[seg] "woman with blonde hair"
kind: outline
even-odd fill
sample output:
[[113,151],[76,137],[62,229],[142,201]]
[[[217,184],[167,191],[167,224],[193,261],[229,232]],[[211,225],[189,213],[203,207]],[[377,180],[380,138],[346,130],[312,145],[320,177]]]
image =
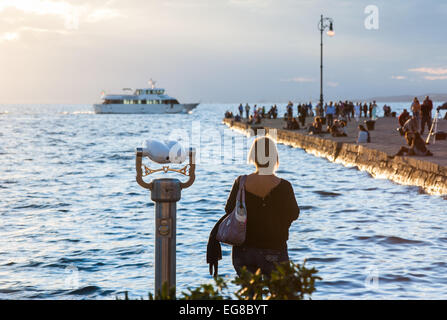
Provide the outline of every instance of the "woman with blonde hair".
[[413,116],[415,116],[419,123],[420,121],[421,106],[419,101],[417,97],[414,97],[413,104],[412,102],[411,109],[413,113]]
[[225,207],[226,214],[217,222],[210,234],[207,250],[207,262],[209,266],[210,274],[218,275],[218,262],[222,257],[220,244],[217,240],[216,236],[220,223],[234,210],[240,181],[245,179],[245,203],[247,214],[245,242],[239,246],[233,246],[232,257],[234,267],[238,275],[243,266],[253,273],[260,269],[263,274],[270,274],[276,263],[284,262],[289,260],[287,244],[289,229],[292,222],[298,218],[300,210],[296,201],[292,185],[287,180],[277,177],[275,173],[279,165],[279,157],[276,144],[270,137],[259,137],[254,141],[248,154],[248,162],[255,166],[255,172],[248,175],[238,177],[234,183]]

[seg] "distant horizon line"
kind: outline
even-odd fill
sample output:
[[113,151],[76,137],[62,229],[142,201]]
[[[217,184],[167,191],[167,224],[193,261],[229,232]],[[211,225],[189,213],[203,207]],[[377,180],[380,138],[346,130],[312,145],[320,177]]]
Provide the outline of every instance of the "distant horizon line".
[[[380,96],[365,98],[351,98],[347,99],[333,98],[324,99],[325,102],[335,101],[371,102],[375,100],[377,102],[391,103],[410,102],[415,97],[422,97],[429,96],[433,102],[443,102],[447,101],[447,93],[426,93],[417,95],[405,94],[398,95]],[[290,101],[297,103],[306,103],[310,101],[313,103],[319,103],[319,98],[314,99],[305,99],[297,101],[299,99],[286,99],[282,101],[269,101],[264,99],[250,102],[245,100],[244,102],[238,101],[218,101],[206,100],[198,102],[201,104],[241,104],[239,103],[246,104],[246,103],[253,104],[266,104],[270,103],[279,104],[284,104]],[[0,105],[55,105],[59,104],[68,105],[92,105],[96,102],[57,102],[0,102]]]

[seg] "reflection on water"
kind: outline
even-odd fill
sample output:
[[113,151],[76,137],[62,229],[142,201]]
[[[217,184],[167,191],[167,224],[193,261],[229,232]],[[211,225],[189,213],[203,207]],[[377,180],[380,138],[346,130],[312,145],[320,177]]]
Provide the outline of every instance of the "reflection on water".
[[[225,202],[235,177],[252,169],[244,163],[244,146],[239,150],[232,150],[230,141],[240,139],[240,135],[220,124],[221,116],[228,107],[235,110],[237,105],[201,105],[191,115],[91,115],[89,106],[0,106],[0,164],[2,171],[0,178],[0,298],[79,299],[112,299],[127,289],[132,297],[147,297],[148,291],[153,291],[154,231],[154,208],[147,191],[139,187],[135,181],[134,149],[147,137],[162,138],[182,135],[186,132],[192,136],[199,125],[202,151],[194,185],[182,192],[182,200],[178,203],[177,266],[177,281],[179,293],[188,287],[211,281],[205,261],[205,251],[209,231],[222,214]],[[307,154],[303,151],[279,145],[281,166],[278,175],[292,182],[301,211],[300,219],[291,226],[289,245],[290,257],[297,262],[307,259],[309,265],[318,268],[323,279],[318,285],[313,299],[419,298],[444,299],[447,293],[447,281],[444,276],[447,270],[447,232],[447,213],[444,199],[419,193],[418,188],[401,186],[388,181],[371,179],[369,175]],[[225,247],[219,270],[223,275],[234,276],[229,247]],[[222,138],[230,149],[220,150]],[[173,134],[173,127],[185,129]],[[405,105],[392,105],[394,110]]]

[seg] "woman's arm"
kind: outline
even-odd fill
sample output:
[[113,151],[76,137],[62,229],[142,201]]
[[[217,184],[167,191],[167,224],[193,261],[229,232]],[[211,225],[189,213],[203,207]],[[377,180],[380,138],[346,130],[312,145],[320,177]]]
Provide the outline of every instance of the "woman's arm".
[[239,177],[234,181],[233,186],[226,203],[225,210],[226,214],[230,214],[233,211],[236,204],[236,199],[239,188],[239,185],[240,177]]
[[220,218],[213,228],[210,234],[207,247],[207,263],[209,264],[210,274],[216,276],[217,276],[218,272],[218,261],[222,259],[221,247],[219,242],[217,241],[216,237],[220,223],[232,212],[235,206],[236,198],[239,186],[239,178],[237,178],[234,183],[226,204],[225,208],[226,214]]
[[285,208],[291,222],[299,218],[300,210],[296,200],[294,191],[292,186],[290,182],[288,182],[288,190],[287,192],[285,201],[284,201],[286,208]]

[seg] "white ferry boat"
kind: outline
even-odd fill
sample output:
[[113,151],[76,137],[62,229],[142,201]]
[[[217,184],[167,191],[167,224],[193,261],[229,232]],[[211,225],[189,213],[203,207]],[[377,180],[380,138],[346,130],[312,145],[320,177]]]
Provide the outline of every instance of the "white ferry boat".
[[[102,97],[103,102],[100,104],[93,104],[94,112],[98,114],[150,114],[173,113],[187,113],[197,107],[198,103],[184,104],[180,104],[177,99],[171,97],[165,94],[165,90],[161,88],[156,88],[154,81],[150,80],[149,83],[151,87],[147,88],[136,89],[133,94],[103,94]],[[129,88],[125,88],[124,91],[133,91]]]

